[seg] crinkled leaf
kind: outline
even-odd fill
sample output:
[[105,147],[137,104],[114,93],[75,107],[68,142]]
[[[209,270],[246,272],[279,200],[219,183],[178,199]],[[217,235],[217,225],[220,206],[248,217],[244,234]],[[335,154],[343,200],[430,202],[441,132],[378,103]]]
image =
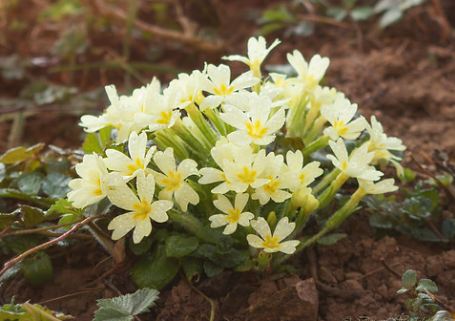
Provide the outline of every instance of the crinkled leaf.
[[325,236],[321,238],[316,242],[320,245],[322,245],[327,246],[336,244],[338,241],[347,237],[347,234],[343,233],[334,233]]
[[408,290],[414,288],[417,282],[417,275],[416,271],[410,269],[405,272],[404,273],[402,276],[402,287]]
[[219,266],[227,268],[234,268],[243,264],[249,259],[249,255],[248,251],[244,250],[245,251],[238,250],[230,246],[223,247],[222,244],[217,246],[209,244],[201,244],[198,248],[191,256],[207,259],[213,263]]
[[68,184],[71,178],[63,174],[56,172],[48,174],[43,182],[42,187],[44,193],[51,197],[56,198],[60,198],[64,197],[68,193],[70,189],[69,190]]
[[49,256],[44,252],[39,252],[31,257],[27,258],[21,262],[21,270],[25,278],[33,285],[39,285],[43,284],[52,279],[53,275],[53,269],[51,260]]
[[35,195],[39,193],[43,179],[44,178],[42,174],[37,172],[34,172],[30,173],[25,173],[20,176],[17,181],[17,185],[20,191],[21,191],[27,194]]
[[134,316],[142,313],[148,312],[150,307],[152,307],[159,298],[159,293],[157,290],[149,288],[143,288],[131,294],[128,294],[108,299],[103,299],[97,300],[98,309],[95,313],[94,321],[132,321]]
[[196,237],[180,234],[176,235],[172,235],[167,238],[165,242],[165,247],[167,257],[183,257],[188,255],[195,251],[199,245],[199,241]]
[[141,288],[146,287],[161,289],[174,279],[178,272],[180,267],[179,262],[175,259],[166,257],[164,246],[160,246],[157,247],[152,255],[143,258],[135,264],[131,270],[131,275],[134,282]]

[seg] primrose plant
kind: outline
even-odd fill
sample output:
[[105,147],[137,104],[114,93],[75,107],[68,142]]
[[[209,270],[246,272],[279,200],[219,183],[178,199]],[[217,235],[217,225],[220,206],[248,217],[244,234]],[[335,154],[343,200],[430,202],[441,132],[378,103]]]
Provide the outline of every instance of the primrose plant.
[[[196,70],[188,74],[180,74],[164,88],[156,78],[149,84],[133,91],[130,96],[118,95],[114,86],[105,87],[111,104],[100,117],[86,115],[81,118],[81,126],[99,141],[112,136],[113,142],[93,153],[85,155],[75,169],[80,177],[71,181],[68,198],[77,208],[92,208],[106,198],[114,207],[105,218],[113,240],[132,237],[133,243],[152,243],[156,248],[165,243],[167,256],[203,261],[206,272],[225,268],[248,269],[272,267],[313,243],[340,225],[357,207],[362,198],[369,194],[383,194],[397,189],[392,178],[382,179],[383,173],[378,169],[390,163],[399,169],[400,154],[405,148],[399,139],[388,137],[375,117],[368,121],[357,113],[357,106],[336,89],[319,85],[329,65],[329,59],[315,54],[308,63],[298,50],[286,55],[295,73],[291,76],[279,73],[264,74],[261,66],[271,50],[279,44],[278,39],[268,48],[264,37],[248,39],[248,56],[232,55],[223,59],[244,63],[250,69],[235,78],[226,64],[207,64],[202,71]],[[316,215],[331,204],[338,204],[334,196],[347,183],[357,181],[359,186],[346,203],[337,206],[316,235],[307,235],[303,230],[311,215]],[[175,242],[175,234],[187,236],[189,241]],[[326,155],[326,166],[315,160],[317,155]]]

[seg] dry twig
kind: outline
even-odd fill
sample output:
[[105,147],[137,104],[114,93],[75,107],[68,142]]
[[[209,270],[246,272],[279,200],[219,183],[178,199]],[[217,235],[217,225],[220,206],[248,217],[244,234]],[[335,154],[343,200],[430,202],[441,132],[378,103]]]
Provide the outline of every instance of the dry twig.
[[4,263],[2,270],[0,270],[0,277],[9,269],[22,261],[26,258],[42,250],[44,250],[52,246],[65,239],[85,225],[97,218],[97,216],[92,216],[86,218],[80,222],[76,224],[69,230],[58,237],[47,242],[43,243],[28,250],[24,252],[10,260]]

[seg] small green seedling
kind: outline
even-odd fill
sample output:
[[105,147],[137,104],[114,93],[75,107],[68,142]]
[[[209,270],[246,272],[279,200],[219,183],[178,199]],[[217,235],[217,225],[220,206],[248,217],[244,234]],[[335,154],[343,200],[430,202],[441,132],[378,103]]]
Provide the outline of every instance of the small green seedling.
[[424,320],[439,321],[448,321],[452,320],[449,312],[443,309],[437,299],[436,294],[438,291],[438,287],[435,282],[429,279],[422,279],[418,280],[416,271],[412,270],[407,270],[402,276],[402,287],[396,292],[399,294],[403,294],[408,293],[410,297],[406,302],[406,306],[410,314],[410,321]]

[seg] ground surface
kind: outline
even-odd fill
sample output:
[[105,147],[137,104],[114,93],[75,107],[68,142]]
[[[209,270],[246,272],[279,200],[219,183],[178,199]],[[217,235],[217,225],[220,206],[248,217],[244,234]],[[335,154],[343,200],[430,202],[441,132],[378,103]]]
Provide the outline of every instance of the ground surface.
[[[380,33],[371,27],[358,29],[353,26],[343,29],[320,25],[311,37],[286,39],[274,55],[270,63],[282,63],[286,52],[295,48],[302,50],[306,56],[317,53],[331,57],[331,64],[326,82],[345,92],[350,99],[358,104],[365,115],[376,115],[384,124],[388,133],[401,137],[416,157],[425,160],[431,169],[431,155],[435,149],[442,149],[455,159],[455,44],[442,36],[434,22],[423,13],[416,13],[385,33]],[[217,303],[217,320],[301,320],[292,315],[287,315],[290,304],[298,316],[312,311],[299,311],[302,300],[314,305],[314,295],[319,296],[319,320],[338,321],[348,317],[368,316],[378,320],[403,314],[403,299],[395,294],[400,285],[399,274],[412,267],[422,275],[433,278],[441,287],[441,298],[447,305],[455,307],[455,251],[448,246],[425,244],[400,236],[378,236],[369,228],[364,215],[360,214],[345,225],[349,237],[330,247],[320,247],[298,259],[302,267],[297,276],[288,277],[267,275],[263,278],[247,274],[224,274],[211,281],[203,280],[196,286]],[[125,275],[125,267],[120,267],[112,273],[112,264],[107,255],[91,242],[92,252],[83,247],[57,258],[61,263],[53,283],[38,289],[30,288],[20,280],[16,280],[3,290],[3,299],[16,294],[17,301],[30,299],[34,302],[43,302],[51,307],[77,316],[80,321],[91,320],[96,298],[112,296],[134,290]],[[185,282],[181,280],[164,291],[155,314],[156,320],[208,320],[211,304]],[[75,126],[79,117],[47,113],[28,119],[23,140],[28,143],[43,141],[65,147],[80,146],[80,132]],[[223,5],[225,38],[233,52],[242,51],[244,40],[251,34],[252,25],[241,12],[248,12],[248,8],[243,8],[242,1],[233,1]],[[0,142],[5,140],[11,125],[0,122]],[[299,282],[314,277],[329,287],[318,287],[317,292],[311,285],[311,281]],[[292,290],[300,286],[307,286],[303,294]],[[228,33],[229,25],[236,25],[236,34]],[[253,1],[249,6],[260,6],[261,1]],[[451,23],[455,26],[455,18],[449,16]],[[197,68],[201,65],[198,59],[193,67]],[[444,1],[448,8],[452,2]],[[454,210],[453,204],[447,208]]]

